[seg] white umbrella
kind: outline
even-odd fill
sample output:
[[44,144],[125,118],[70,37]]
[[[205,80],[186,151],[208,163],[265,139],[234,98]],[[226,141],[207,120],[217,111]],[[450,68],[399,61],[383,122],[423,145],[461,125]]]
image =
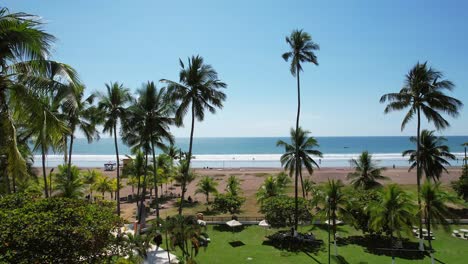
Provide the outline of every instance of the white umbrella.
[[263,221],[260,221],[258,225],[262,227],[270,227],[270,224],[267,224],[269,223],[265,220],[261,220]]
[[233,220],[226,222],[227,225],[231,227],[233,227],[242,226],[242,222],[241,224],[240,222],[236,220]]
[[[332,219],[331,221],[326,220],[324,223],[328,225],[332,225],[333,223]],[[335,221],[336,225],[342,224],[343,222],[344,221],[337,220]]]
[[200,226],[206,226],[206,221],[198,219],[197,222]]

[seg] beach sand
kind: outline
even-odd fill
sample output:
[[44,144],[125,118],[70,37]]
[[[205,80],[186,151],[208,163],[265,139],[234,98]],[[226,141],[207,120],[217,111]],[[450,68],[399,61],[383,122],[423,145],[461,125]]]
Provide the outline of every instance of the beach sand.
[[[245,213],[252,217],[258,215],[255,194],[268,175],[277,174],[283,170],[279,168],[242,168],[220,169],[213,168],[211,169],[195,169],[197,177],[193,182],[188,185],[186,197],[191,196],[194,201],[198,201],[203,205],[206,199],[204,195],[195,193],[197,182],[204,176],[209,176],[214,178],[218,183],[218,192],[223,193],[226,186],[227,178],[232,175],[240,178],[243,195],[247,198],[246,205],[247,208]],[[317,183],[321,183],[325,182],[329,179],[341,179],[345,184],[349,182],[346,178],[347,174],[354,170],[350,168],[322,168],[314,170],[313,176],[309,176],[304,172],[304,177],[312,180]],[[382,182],[383,184],[396,183],[403,185],[416,185],[416,174],[415,170],[408,172],[408,168],[400,168],[388,168],[383,174],[390,179]],[[444,173],[441,177],[441,182],[445,185],[449,185],[451,181],[457,180],[460,176],[461,172],[461,167],[453,167],[448,169],[449,173]],[[126,220],[133,221],[135,218],[136,203],[121,203],[122,217]],[[164,204],[165,209],[161,209],[161,216],[165,216],[170,215],[176,212],[174,204],[174,199]],[[121,191],[121,198],[132,194],[132,187],[126,185],[126,179],[122,179],[124,187]],[[81,170],[94,169],[100,170],[105,175],[111,178],[116,178],[116,171],[104,171],[103,168],[84,168]],[[180,194],[180,187],[168,185],[168,191],[176,194]],[[105,194],[106,199],[110,199],[109,193]],[[166,191],[166,185],[163,185],[163,190]]]

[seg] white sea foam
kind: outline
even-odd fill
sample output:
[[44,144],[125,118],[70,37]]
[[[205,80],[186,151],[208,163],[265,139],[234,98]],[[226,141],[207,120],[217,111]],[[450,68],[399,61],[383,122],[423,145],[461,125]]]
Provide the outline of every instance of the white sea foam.
[[[256,167],[281,167],[280,160],[281,154],[200,154],[194,156],[192,162],[194,167]],[[324,154],[322,158],[314,158],[323,167],[349,167],[349,160],[357,158],[361,153],[332,153],[328,154]],[[102,167],[104,163],[117,161],[115,155],[86,155],[79,154],[71,156],[73,164],[82,167]],[[408,166],[408,157],[402,157],[401,153],[374,153],[373,158],[377,161],[379,161],[381,166]],[[48,155],[46,166],[56,166],[63,163],[63,155]],[[460,160],[464,158],[464,153],[452,153],[457,157],[458,161],[452,161],[452,165],[462,165]],[[35,155],[35,166],[41,166],[41,155]],[[121,155],[120,160],[125,159],[126,155]]]

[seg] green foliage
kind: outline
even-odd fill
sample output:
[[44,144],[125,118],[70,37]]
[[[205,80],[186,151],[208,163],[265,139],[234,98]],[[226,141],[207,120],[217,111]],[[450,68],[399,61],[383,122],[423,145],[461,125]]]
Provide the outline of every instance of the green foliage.
[[[201,246],[201,240],[205,240],[208,236],[205,232],[203,232],[202,228],[198,223],[196,217],[192,216],[185,216],[177,215],[172,217],[168,217],[165,221],[163,227],[168,231],[169,235],[170,244],[172,249],[179,248],[182,252],[183,258],[180,260],[184,260],[187,263],[195,263],[193,259],[198,253]],[[191,245],[189,247],[189,241]]]
[[382,186],[377,180],[384,180],[388,178],[381,174],[386,169],[382,167],[378,167],[372,159],[372,155],[367,152],[369,151],[365,151],[361,153],[358,159],[351,159],[350,162],[353,167],[354,167],[355,171],[348,174],[348,179],[351,179],[351,184],[356,188],[369,189]]
[[460,180],[454,181],[451,183],[452,187],[457,193],[460,197],[461,197],[466,201],[468,201],[468,166],[467,165],[463,166],[461,175],[459,179]]
[[231,175],[228,179],[225,191],[233,196],[238,196],[240,193],[241,192],[240,181],[235,175]]
[[[295,199],[291,197],[285,196],[275,196],[264,200],[261,206],[260,212],[264,214],[265,218],[268,222],[268,223],[274,227],[281,227],[290,226],[294,225],[295,203]],[[310,221],[312,217],[308,209],[307,201],[302,198],[298,198],[298,217],[299,221]]]
[[217,193],[217,189],[216,188],[218,184],[218,183],[214,181],[212,177],[206,176],[205,176],[198,182],[196,192],[195,190],[196,195],[197,193],[201,193],[205,195],[206,197],[206,202],[208,205],[209,201],[209,194],[212,193],[216,194]]
[[286,174],[282,173],[281,176],[268,176],[260,187],[256,194],[257,198],[257,201],[262,202],[266,199],[270,198],[271,197],[277,196],[284,193],[285,183],[286,185],[286,181],[285,179],[289,180],[289,179]]
[[116,242],[111,232],[120,224],[120,220],[108,206],[101,206],[84,201],[65,198],[34,199],[30,197],[21,195],[11,195],[0,199],[0,246],[0,262],[19,263],[93,263],[104,259],[109,251],[114,247]]
[[72,166],[70,170],[70,175],[68,175],[68,165],[58,165],[58,173],[55,174],[56,188],[58,195],[63,197],[70,198],[79,198],[83,196],[83,192],[84,184],[78,167]]
[[349,203],[345,206],[347,206],[346,210],[350,216],[349,221],[352,226],[358,230],[362,230],[364,233],[369,232],[371,233],[375,231],[371,229],[369,224],[370,218],[370,213],[368,209],[369,204],[376,202],[377,203],[381,203],[381,196],[377,189],[362,190],[362,189],[357,190],[355,189],[348,189],[345,196],[349,197]]
[[242,197],[228,193],[226,194],[217,194],[215,198],[212,207],[213,205],[213,210],[223,213],[227,213],[228,212],[231,214],[235,214],[240,212],[240,209],[246,199]]

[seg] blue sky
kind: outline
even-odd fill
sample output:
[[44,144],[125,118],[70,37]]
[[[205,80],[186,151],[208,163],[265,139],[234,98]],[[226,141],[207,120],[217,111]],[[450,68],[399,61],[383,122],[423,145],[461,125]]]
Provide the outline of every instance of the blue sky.
[[[75,67],[90,91],[103,90],[105,82],[118,81],[135,90],[148,80],[157,81],[162,78],[177,80],[179,69],[178,59],[199,54],[218,71],[220,78],[228,84],[226,106],[216,115],[208,115],[203,123],[196,123],[195,137],[226,136],[286,136],[295,122],[296,100],[295,79],[289,74],[289,65],[280,57],[288,48],[283,38],[293,29],[301,28],[310,33],[321,48],[317,53],[320,66],[306,65],[302,74],[302,110],[301,125],[317,136],[414,135],[415,122],[402,133],[399,128],[404,113],[383,114],[384,105],[378,102],[382,94],[399,90],[408,71],[417,61],[427,61],[457,85],[454,96],[466,103],[468,96],[468,63],[467,4],[462,1],[359,1],[185,1],[127,1],[105,0],[55,1],[15,0],[2,2],[12,11],[22,11],[39,15],[48,23],[45,29],[57,37],[54,59],[67,63]],[[468,111],[465,106],[457,120],[450,119],[452,127],[442,132],[446,135],[468,135]],[[179,137],[189,136],[189,125],[183,128],[174,128],[174,134]]]

